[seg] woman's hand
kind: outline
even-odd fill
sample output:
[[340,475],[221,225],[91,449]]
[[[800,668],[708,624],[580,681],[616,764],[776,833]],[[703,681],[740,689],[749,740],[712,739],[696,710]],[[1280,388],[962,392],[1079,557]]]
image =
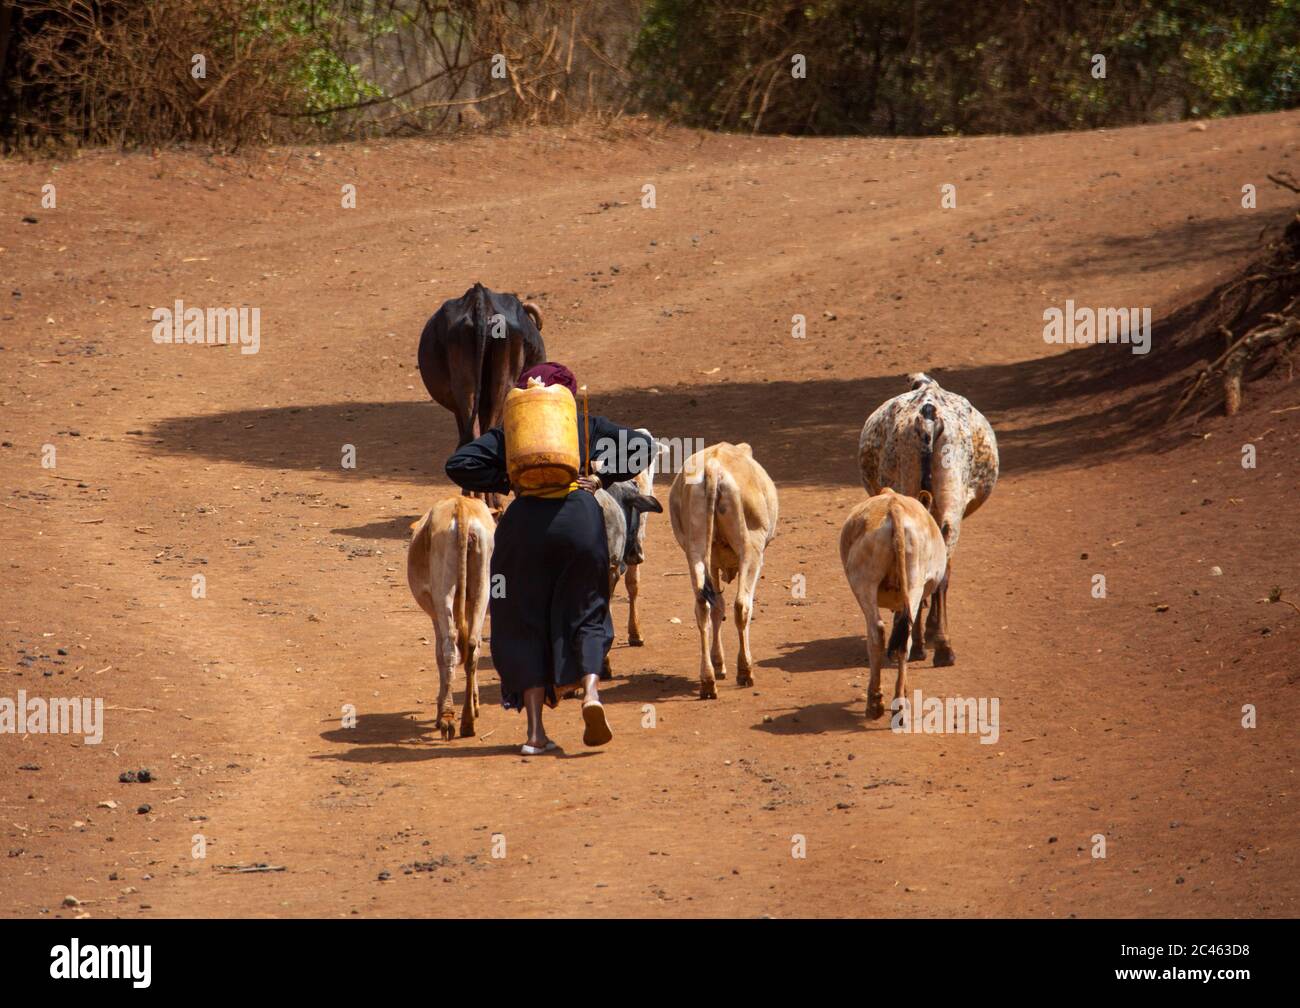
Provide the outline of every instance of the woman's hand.
[[577,483],[580,488],[594,494],[597,490],[601,488],[601,483],[598,477],[591,475],[578,476]]

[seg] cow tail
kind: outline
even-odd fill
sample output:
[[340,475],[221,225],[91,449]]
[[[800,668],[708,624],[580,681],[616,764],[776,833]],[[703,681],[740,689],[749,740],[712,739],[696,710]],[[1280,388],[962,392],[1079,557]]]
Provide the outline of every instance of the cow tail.
[[705,462],[704,471],[704,487],[706,507],[704,557],[704,578],[699,597],[702,602],[709,605],[720,604],[722,599],[717,587],[712,582],[710,566],[715,529],[715,515],[719,492],[719,481],[717,467],[712,459]]
[[457,541],[457,576],[453,606],[453,614],[456,630],[458,648],[463,661],[468,652],[469,636],[467,613],[468,556],[471,518],[468,498],[461,497],[457,499],[455,520]]
[[[483,371],[489,337],[489,314],[482,284],[476,282],[473,314],[476,346],[475,357],[474,385],[471,401],[471,431],[478,422],[479,403],[483,382]],[[486,432],[480,429],[477,434],[481,435]]]
[[[932,440],[920,446],[920,485],[922,490],[933,493],[933,459],[934,445]],[[936,410],[932,403],[926,402],[921,406],[920,415],[935,424],[937,418]]]
[[912,623],[914,615],[911,610],[909,578],[908,574],[903,511],[897,501],[891,500],[888,513],[892,529],[892,537],[897,583],[904,601],[902,629],[906,635],[899,644],[905,650],[910,640]]

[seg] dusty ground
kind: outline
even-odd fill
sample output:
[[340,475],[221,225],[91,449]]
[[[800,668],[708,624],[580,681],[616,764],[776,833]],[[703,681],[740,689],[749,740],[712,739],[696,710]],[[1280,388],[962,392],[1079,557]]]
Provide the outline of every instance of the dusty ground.
[[[1158,426],[1184,373],[1160,355],[1046,346],[1041,313],[1049,304],[1150,305],[1158,318],[1251,259],[1259,233],[1295,210],[1264,173],[1297,165],[1297,114],[1016,140],[754,140],[670,132],[615,141],[550,132],[453,144],[410,141],[264,153],[249,160],[97,153],[66,164],[0,163],[0,590],[0,695],[99,696],[109,708],[103,744],[47,734],[0,738],[0,911],[9,915],[773,915],[1296,916],[1299,887],[1295,769],[1300,611],[1260,601],[1274,585],[1299,601],[1300,386],[1281,374],[1249,389],[1246,413]],[[440,469],[455,440],[450,417],[427,400],[413,363],[426,316],[476,279],[541,301],[548,349],[593,387],[598,410],[666,436],[749,441],[779,487],[783,517],[759,587],[754,690],[726,682],[716,703],[694,699],[698,655],[683,562],[664,518],[651,522],[644,592],[647,648],[624,648],[620,596],[609,748],[585,751],[573,701],[551,716],[566,757],[521,760],[522,718],[502,712],[489,670],[480,737],[443,744],[430,729],[435,676],[429,629],[404,584],[407,523],[450,487]],[[915,667],[911,684],[933,696],[999,697],[1002,736],[898,735],[863,719],[865,641],[837,556],[838,526],[861,493],[853,457],[862,420],[922,368],[983,408],[1000,436],[1004,474],[990,503],[965,527],[952,578],[955,668]],[[150,311],[174,303],[261,307],[261,353],[152,344]],[[228,875],[218,865],[283,865],[284,873]],[[118,774],[143,766],[156,781],[123,785]],[[941,184],[958,186],[958,209],[940,209]],[[1246,182],[1260,186],[1260,208],[1239,207]],[[791,314],[808,316],[807,339],[790,338]],[[357,185],[357,209],[340,208],[342,184]],[[339,727],[345,703],[361,712],[356,729]],[[357,469],[340,468],[342,445],[356,445]],[[40,208],[44,183],[56,184],[57,209]],[[1257,445],[1258,468],[1240,466],[1244,443]],[[207,599],[191,598],[193,574],[206,575]],[[1256,705],[1258,728],[1242,728],[1242,705]],[[1107,575],[1108,598],[1091,597],[1095,573]]]

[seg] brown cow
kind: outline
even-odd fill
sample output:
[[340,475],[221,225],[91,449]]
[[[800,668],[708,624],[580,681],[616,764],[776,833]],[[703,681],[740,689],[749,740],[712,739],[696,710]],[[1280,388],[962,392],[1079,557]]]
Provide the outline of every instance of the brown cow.
[[918,625],[920,608],[942,581],[946,572],[947,548],[939,527],[929,510],[932,504],[928,491],[921,491],[921,500],[898,494],[888,487],[854,507],[841,531],[840,552],[845,575],[866,618],[870,676],[866,714],[874,720],[883,714],[880,674],[886,648],[884,622],[880,619],[879,607],[889,608],[899,615],[888,647],[896,651],[898,667],[894,701],[905,694],[910,638],[921,635],[923,628]]
[[[701,646],[700,699],[717,699],[715,679],[727,676],[720,632],[724,617],[721,583],[738,579],[735,612],[739,641],[737,686],[753,686],[753,660],[749,642],[749,626],[765,548],[774,536],[778,517],[778,499],[775,487],[765,470],[753,459],[750,445],[722,442],[692,455],[675,478],[670,493],[670,516],[674,535],[687,556]],[[712,647],[705,626],[712,619]]]
[[459,730],[462,737],[474,735],[479,706],[476,666],[490,590],[490,564],[495,525],[488,507],[480,500],[459,496],[442,500],[413,525],[413,534],[408,550],[408,584],[418,604],[433,621],[439,680],[437,725],[444,741],[455,736],[452,679],[456,666],[463,661],[466,675],[466,691]]

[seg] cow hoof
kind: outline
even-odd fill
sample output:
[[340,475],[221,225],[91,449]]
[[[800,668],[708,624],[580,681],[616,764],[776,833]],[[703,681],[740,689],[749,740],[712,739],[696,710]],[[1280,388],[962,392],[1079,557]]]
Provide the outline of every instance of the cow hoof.
[[449,717],[439,719],[438,725],[441,737],[443,741],[450,741],[454,739],[456,729],[453,720]]
[[871,720],[876,720],[882,717],[884,712],[883,703],[882,699],[878,698],[868,701],[866,708],[866,717]]
[[747,672],[738,672],[737,679],[737,687],[752,687],[754,684],[752,675]]
[[925,650],[922,648],[917,648],[912,650],[908,658],[908,661],[915,662],[920,662],[925,660],[927,656]]
[[712,681],[707,683],[702,683],[700,689],[700,700],[716,700],[718,697],[716,686]]
[[461,721],[460,728],[460,738],[475,737],[475,725],[471,722]]
[[633,647],[639,647],[644,646],[644,640],[638,636],[633,638],[629,638],[628,642],[628,646]]
[[715,674],[716,679],[724,680],[728,677],[726,669],[723,667],[719,666]]
[[933,666],[937,668],[953,666],[956,662],[955,653],[951,648],[940,646],[934,649]]

